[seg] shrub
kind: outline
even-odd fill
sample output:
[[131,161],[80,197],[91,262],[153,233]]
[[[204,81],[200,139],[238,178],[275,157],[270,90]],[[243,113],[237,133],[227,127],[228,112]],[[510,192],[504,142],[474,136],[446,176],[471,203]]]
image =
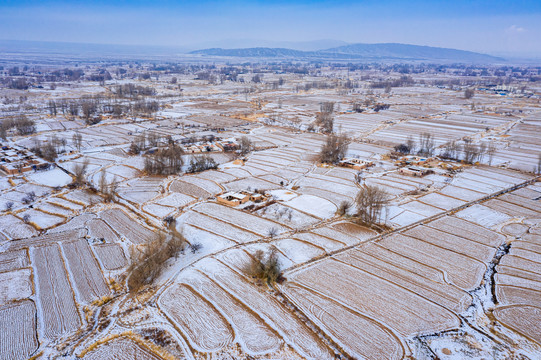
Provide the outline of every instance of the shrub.
[[5,211],[11,211],[12,207],[13,208],[14,203],[13,201],[9,201],[5,203]]
[[265,254],[262,250],[257,250],[251,259],[250,263],[246,266],[245,271],[249,276],[264,282],[268,284],[272,284],[281,279],[281,266],[278,259],[278,250],[274,247]]
[[274,238],[278,233],[278,229],[275,227],[271,227],[268,231],[268,236],[272,238]]
[[128,270],[128,287],[132,293],[136,293],[145,286],[150,284],[161,274],[168,259],[173,258],[177,258],[184,249],[186,242],[185,238],[179,234],[175,234],[168,241],[165,233],[161,233],[158,237],[147,244],[144,250],[138,254],[132,253],[132,261]]
[[339,216],[343,216],[347,214],[348,210],[350,209],[352,205],[350,201],[344,200],[339,204],[338,211],[337,211]]

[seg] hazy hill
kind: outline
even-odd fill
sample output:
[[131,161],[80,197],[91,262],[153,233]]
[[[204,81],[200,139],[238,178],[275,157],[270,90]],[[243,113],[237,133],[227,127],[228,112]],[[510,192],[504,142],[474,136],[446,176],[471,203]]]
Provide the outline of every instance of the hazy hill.
[[216,48],[193,51],[190,53],[195,54],[211,56],[270,58],[312,59],[375,60],[409,60],[432,61],[473,62],[485,62],[490,63],[503,61],[503,59],[489,55],[468,51],[453,49],[393,43],[383,43],[381,44],[356,44],[348,45],[315,51],[304,51],[281,48],[268,48],[264,47],[250,48],[228,49]]

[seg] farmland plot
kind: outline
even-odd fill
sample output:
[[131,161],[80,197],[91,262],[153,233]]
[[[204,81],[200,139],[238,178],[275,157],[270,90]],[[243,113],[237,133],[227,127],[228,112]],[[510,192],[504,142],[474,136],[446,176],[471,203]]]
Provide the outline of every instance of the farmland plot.
[[[494,210],[489,207],[482,205],[476,204],[456,213],[458,217],[478,224],[485,227],[490,228],[500,223],[507,221],[511,219],[511,217],[504,213]],[[488,205],[491,200],[483,204]]]
[[441,209],[428,205],[418,201],[411,201],[404,204],[400,205],[400,208],[419,214],[425,217],[430,217],[443,212]]
[[200,296],[193,288],[180,284],[173,284],[160,296],[159,301],[160,306],[164,311],[180,328],[184,333],[194,348],[203,352],[212,352],[217,351],[228,345],[232,342],[234,335],[230,326],[224,318],[216,309],[213,305]]
[[28,300],[0,307],[0,360],[23,360],[29,358],[37,349],[39,345],[37,338],[35,318],[36,310],[34,303]]
[[67,277],[60,251],[57,245],[51,245],[32,249],[31,253],[36,282],[36,294],[39,301],[38,306],[39,317],[41,324],[41,332],[45,338],[52,339],[70,334],[80,327],[81,321],[75,304],[74,295]]
[[416,272],[417,268],[411,268],[411,262],[404,261],[403,263],[389,262],[385,256],[379,256],[382,251],[375,247],[370,243],[366,243],[357,248],[338,255],[336,258],[345,263],[377,276],[389,282],[400,286],[426,298],[435,303],[457,312],[464,311],[469,305],[471,301],[471,297],[462,291],[443,282],[435,282],[420,271]]
[[235,342],[239,343],[248,354],[258,355],[264,354],[278,350],[283,343],[281,339],[258,315],[253,313],[248,309],[237,299],[225,291],[214,282],[201,273],[193,271],[183,272],[179,280],[193,287],[197,292],[201,294],[224,314],[225,317],[234,329],[235,335]]
[[495,198],[497,199],[492,199],[486,202],[485,206],[498,212],[509,215],[513,217],[528,217],[532,218],[539,217],[539,210],[533,210],[524,206],[518,205],[505,201]]
[[99,245],[92,246],[100,262],[104,269],[109,270],[116,270],[126,266],[127,262],[124,252],[121,246],[117,244],[99,244]]
[[246,190],[250,189],[255,190],[255,189],[264,191],[277,189],[280,188],[280,185],[258,178],[249,177],[251,178],[240,179],[230,182],[223,184],[227,191],[239,191]]
[[191,225],[184,225],[182,228],[182,234],[190,244],[194,244],[199,243],[202,247],[202,251],[198,252],[198,257],[202,257],[211,253],[227,248],[231,247],[237,244],[234,240],[209,231],[204,229],[199,228]]
[[319,219],[289,207],[282,205],[278,203],[274,203],[259,210],[255,213],[258,215],[271,220],[276,221],[285,225],[294,228],[303,228],[318,223]]
[[10,250],[18,250],[33,246],[39,246],[55,244],[60,242],[69,241],[80,238],[84,237],[85,229],[76,229],[55,233],[48,233],[44,235],[10,242],[9,247]]
[[266,236],[271,228],[276,228],[278,234],[287,231],[287,228],[277,223],[249,214],[214,203],[204,203],[196,205],[193,209],[204,214],[226,222],[237,224],[242,228],[260,235]]
[[0,305],[16,300],[24,299],[29,297],[33,294],[32,287],[33,289],[31,277],[32,273],[30,269],[26,268],[7,272],[0,272]]
[[180,180],[176,180],[171,183],[169,189],[170,191],[180,193],[194,198],[201,199],[206,199],[214,195],[211,193],[196,185],[186,182]]
[[72,218],[65,223],[47,231],[48,234],[63,232],[67,231],[71,231],[84,228],[87,222],[98,217],[94,214],[88,213],[83,213],[85,214],[78,215]]
[[251,175],[248,171],[244,170],[240,167],[234,166],[236,167],[225,167],[228,166],[233,166],[229,164],[226,165],[224,165],[224,168],[220,170],[222,171],[226,174],[233,176],[238,179],[246,177],[251,176]]
[[477,287],[482,279],[482,275],[486,270],[486,266],[482,262],[452,251],[441,248],[436,246],[410,237],[397,234],[385,238],[378,242],[378,244],[402,255],[440,270],[446,275],[450,282],[463,289],[468,290]]
[[196,200],[192,197],[181,193],[171,193],[165,197],[160,199],[155,202],[160,205],[173,207],[178,208],[180,208]]
[[452,185],[448,185],[439,190],[441,194],[449,197],[458,199],[467,202],[477,200],[487,195],[477,191],[470,190],[472,189],[467,189]]
[[538,201],[533,199],[537,198],[541,196],[540,194],[531,198],[526,198],[516,195],[513,193],[509,193],[502,195],[499,199],[505,202],[512,204],[529,209],[538,213],[541,213],[541,206]]
[[454,216],[444,216],[425,225],[458,236],[485,244],[489,246],[496,247],[500,245],[506,239],[502,235],[476,224]]
[[[361,315],[375,319],[381,324],[385,324],[399,333],[403,336],[410,336],[420,332],[434,332],[458,327],[460,321],[453,313],[434,303],[423,298],[407,289],[386,281],[363,270],[329,258],[310,267],[287,274],[289,281],[287,285],[292,284],[298,284],[309,290],[325,296],[345,306]],[[388,294],[393,294],[392,298]]]
[[229,182],[237,179],[237,176],[232,175],[228,173],[216,170],[208,170],[197,174],[197,178],[204,179],[218,183],[220,183]]
[[77,204],[79,204],[85,207],[103,201],[103,199],[98,195],[92,193],[87,190],[80,189],[76,189],[67,193],[62,196],[66,199]]
[[0,216],[0,231],[10,239],[17,239],[26,238],[38,235],[38,233],[35,228],[25,223],[18,218],[10,214]]
[[50,215],[55,215],[61,218],[70,217],[73,213],[74,212],[70,209],[46,202],[42,202],[40,203],[35,205],[34,208]]
[[248,283],[239,275],[221,263],[216,260],[210,259],[206,259],[198,264],[206,274],[250,309],[256,313],[270,326],[277,331],[284,340],[290,345],[302,356],[310,358],[323,359],[329,359],[334,358],[328,349],[319,341],[308,327],[292,314],[278,302],[262,293],[252,285]]
[[168,216],[173,213],[176,209],[172,207],[159,205],[154,203],[150,203],[143,206],[142,210],[152,216],[159,218],[164,218]]
[[25,249],[20,249],[22,250],[10,251],[0,253],[0,272],[9,271],[28,266],[29,262],[27,252]]
[[107,242],[112,243],[119,242],[120,238],[116,234],[109,226],[106,222],[100,219],[91,219],[85,224],[88,229],[88,237],[99,239],[103,239]]
[[288,258],[295,264],[302,263],[311,259],[325,254],[327,252],[325,250],[312,244],[311,243],[296,239],[282,239],[274,242],[273,244]]
[[126,213],[119,209],[111,209],[100,212],[99,216],[104,220],[117,232],[128,239],[128,240],[134,244],[143,244],[153,239],[155,235],[152,231],[138,223],[138,222],[127,215]]
[[506,225],[502,227],[501,232],[510,235],[517,237],[519,237],[523,235],[529,230],[529,226],[526,225],[521,223],[512,223]]
[[304,195],[304,194],[288,201],[284,203],[284,204],[297,210],[300,212],[303,212],[320,219],[326,219],[334,216],[337,209],[335,205],[331,202],[322,198],[310,195]]
[[100,345],[95,349],[87,353],[83,358],[85,360],[100,360],[104,359],[125,360],[134,360],[138,359],[145,360],[161,360],[161,358],[146,347],[141,345],[126,337],[119,337]]
[[183,176],[180,181],[182,181],[189,184],[195,185],[201,188],[207,192],[211,194],[217,194],[223,191],[223,190],[216,182],[197,177],[198,176]]
[[358,190],[355,186],[351,185],[347,185],[339,183],[331,182],[313,177],[303,177],[298,183],[304,193],[304,187],[310,187],[324,190],[343,195],[349,197],[353,197],[357,195]]
[[348,236],[352,236],[356,238],[360,241],[378,235],[375,231],[365,227],[348,222],[344,221],[345,222],[339,222],[332,225],[331,226],[332,229],[339,231],[348,235]]
[[327,252],[339,249],[348,245],[344,242],[340,241],[337,239],[332,239],[321,235],[315,234],[311,232],[304,232],[302,233],[296,233],[294,236],[295,239],[301,240],[312,244],[323,249]]
[[423,225],[419,225],[403,233],[405,235],[416,238],[421,241],[426,242],[451,251],[462,254],[464,255],[483,262],[488,262],[492,259],[496,249],[495,247],[490,247],[472,240],[467,239],[460,237],[429,227]]
[[321,294],[315,293],[295,284],[284,287],[284,291],[317,325],[331,335],[336,342],[346,350],[348,354],[355,358],[378,359],[402,359],[405,352],[400,341],[392,331],[376,321],[344,306]]
[[75,241],[62,243],[62,247],[67,263],[71,280],[74,285],[79,302],[85,303],[89,303],[95,299],[100,298],[109,294],[109,289],[106,284],[100,269],[85,239],[81,239]]
[[312,230],[313,233],[330,238],[331,239],[340,241],[345,243],[349,245],[353,245],[358,243],[371,237],[371,233],[367,232],[365,233],[349,234],[345,232],[340,231],[339,228],[324,226],[319,228]]
[[443,195],[439,193],[434,192],[429,194],[422,196],[417,199],[419,202],[433,206],[445,210],[449,210],[463,205],[467,202],[458,199]]
[[121,187],[118,191],[118,195],[122,198],[128,201],[139,205],[149,201],[153,199],[160,194],[156,191],[145,190],[141,189],[142,190],[132,190],[129,188],[123,188]]
[[177,218],[177,228],[181,233],[186,225],[190,225],[199,229],[217,234],[221,236],[225,236],[236,242],[247,242],[256,240],[261,236],[256,233],[245,230],[231,223],[219,220],[209,216],[192,211],[188,211]]
[[67,220],[63,217],[57,216],[45,213],[38,210],[30,209],[23,212],[17,214],[21,219],[28,215],[29,217],[29,222],[35,226],[39,229],[47,229],[57,225]]
[[352,202],[354,198],[354,195],[349,196],[340,194],[330,191],[328,191],[312,187],[304,187],[298,191],[303,192],[303,194],[316,196],[329,201],[333,203],[337,207],[343,202]]
[[506,285],[498,284],[496,287],[496,294],[500,305],[522,304],[527,305],[532,305],[536,306],[541,307],[541,292],[534,290],[511,285]]
[[541,309],[540,307],[525,305],[515,305],[517,306],[499,307],[494,310],[494,314],[497,319],[504,324],[510,327],[519,333],[533,340],[538,344],[541,345],[541,327],[538,325],[541,324]]

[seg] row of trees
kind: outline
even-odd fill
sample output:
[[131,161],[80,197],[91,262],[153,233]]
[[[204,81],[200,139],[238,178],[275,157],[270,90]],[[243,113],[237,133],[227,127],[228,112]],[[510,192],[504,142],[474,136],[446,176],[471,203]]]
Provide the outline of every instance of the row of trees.
[[7,140],[7,134],[10,129],[15,129],[18,135],[29,135],[35,133],[36,131],[35,121],[29,118],[24,115],[21,115],[11,118],[4,119],[0,124],[0,138]]
[[178,174],[182,169],[183,163],[184,165],[183,158],[184,152],[181,147],[172,142],[165,148],[161,148],[150,154],[145,157],[144,170],[147,174],[160,175],[167,175]]
[[[449,141],[443,145],[442,152],[438,155],[442,158],[451,160],[462,161],[466,163],[474,163],[483,160],[486,154],[490,166],[492,163],[496,148],[493,142],[483,142],[479,145],[473,144],[471,140],[466,138],[462,143],[455,141]],[[434,156],[436,148],[434,138],[431,133],[423,133],[419,135],[419,146],[410,135],[406,142],[395,146],[394,151],[401,154],[417,154],[423,156]]]

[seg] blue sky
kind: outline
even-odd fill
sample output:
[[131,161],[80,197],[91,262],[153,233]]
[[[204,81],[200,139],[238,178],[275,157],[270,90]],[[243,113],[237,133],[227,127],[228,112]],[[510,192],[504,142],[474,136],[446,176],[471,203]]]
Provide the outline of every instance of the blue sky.
[[133,0],[88,1],[42,0],[0,0],[0,39],[81,42],[119,44],[191,46],[228,39],[250,39],[280,41],[308,41],[322,39],[334,39],[354,43],[397,42],[446,47],[500,54],[515,54],[519,56],[541,56],[541,0],[476,1],[472,0],[392,1],[300,0],[284,1],[184,1],[162,0],[151,1]]

